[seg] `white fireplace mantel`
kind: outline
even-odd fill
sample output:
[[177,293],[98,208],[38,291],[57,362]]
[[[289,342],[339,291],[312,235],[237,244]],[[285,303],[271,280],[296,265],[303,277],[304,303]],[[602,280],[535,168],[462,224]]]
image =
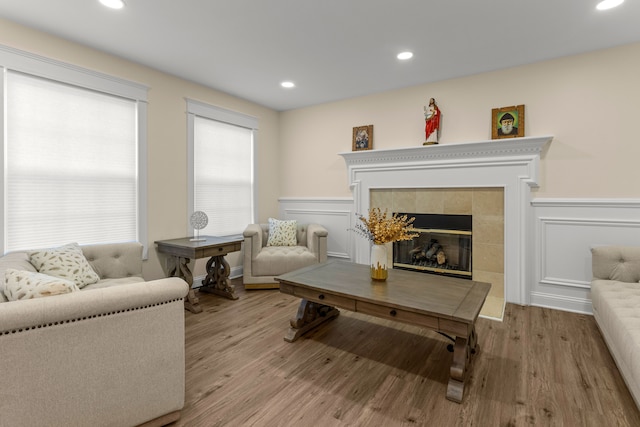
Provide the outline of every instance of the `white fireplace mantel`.
[[[347,167],[349,184],[353,192],[355,212],[367,212],[370,206],[370,189],[423,188],[470,188],[491,187],[504,188],[505,246],[505,298],[507,302],[529,305],[529,296],[526,281],[527,234],[529,230],[531,189],[538,186],[539,165],[543,147],[552,140],[553,136],[541,136],[425,146],[395,149],[371,150],[341,153]],[[363,238],[354,241],[352,258],[358,263],[369,264],[369,246]]]

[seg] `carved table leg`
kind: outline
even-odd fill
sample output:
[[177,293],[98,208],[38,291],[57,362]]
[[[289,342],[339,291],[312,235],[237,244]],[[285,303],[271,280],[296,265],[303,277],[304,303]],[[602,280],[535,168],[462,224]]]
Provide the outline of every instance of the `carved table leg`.
[[226,297],[233,300],[239,299],[235,292],[235,287],[229,282],[230,266],[223,255],[210,257],[206,265],[207,274],[202,283],[201,292],[211,293]]
[[339,315],[339,311],[335,307],[328,306],[302,299],[295,318],[290,320],[290,326],[288,333],[283,339],[288,342],[292,342],[296,340],[305,333],[311,329]]
[[187,298],[184,302],[185,309],[193,313],[198,313],[202,312],[202,308],[199,304],[199,300],[196,295],[194,289],[192,288],[193,282],[193,276],[188,266],[190,259],[175,256],[175,257],[168,258],[173,262],[168,268],[168,274],[172,277],[179,277],[186,281],[189,285],[189,291],[187,295]]
[[478,348],[477,341],[477,335],[474,326],[468,338],[458,336],[455,341],[453,358],[450,370],[450,378],[447,389],[446,398],[461,404],[464,393],[465,382],[468,377],[472,355],[476,353]]

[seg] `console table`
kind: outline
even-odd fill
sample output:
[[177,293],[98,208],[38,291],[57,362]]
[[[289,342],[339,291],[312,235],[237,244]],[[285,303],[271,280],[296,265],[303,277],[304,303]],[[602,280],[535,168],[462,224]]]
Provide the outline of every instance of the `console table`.
[[233,285],[229,282],[230,267],[224,256],[229,253],[240,250],[243,239],[242,235],[220,237],[212,236],[200,236],[201,241],[192,241],[190,237],[156,241],[157,251],[168,255],[167,264],[168,275],[182,278],[189,284],[190,288],[184,308],[194,313],[200,313],[202,308],[193,288],[193,276],[188,266],[190,259],[197,259],[210,257],[206,265],[207,274],[199,290],[203,292],[217,294],[234,300],[238,299]]

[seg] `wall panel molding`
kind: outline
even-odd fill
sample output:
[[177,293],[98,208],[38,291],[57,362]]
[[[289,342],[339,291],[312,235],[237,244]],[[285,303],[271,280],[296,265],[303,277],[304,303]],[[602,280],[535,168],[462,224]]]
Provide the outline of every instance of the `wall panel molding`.
[[328,256],[333,258],[352,259],[353,248],[350,229],[353,225],[354,214],[353,207],[353,199],[349,198],[279,198],[279,204],[280,218],[288,220],[295,220],[301,223],[317,223],[324,226],[328,231],[328,237],[327,246]]
[[591,265],[591,248],[595,246],[608,245],[640,245],[640,199],[580,199],[560,198],[556,199],[544,198],[531,201],[534,217],[533,222],[532,263],[530,283],[531,304],[565,310],[591,314],[590,282],[592,278]]

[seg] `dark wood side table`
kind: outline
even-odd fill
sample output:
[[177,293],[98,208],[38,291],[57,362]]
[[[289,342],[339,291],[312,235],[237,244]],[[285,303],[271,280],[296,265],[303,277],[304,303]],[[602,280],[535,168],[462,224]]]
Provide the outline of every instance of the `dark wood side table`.
[[207,274],[199,290],[205,292],[220,295],[234,300],[238,299],[234,287],[229,281],[230,267],[224,256],[230,252],[239,251],[244,240],[242,235],[220,236],[200,236],[201,241],[192,241],[190,237],[156,241],[157,251],[169,255],[167,269],[168,275],[182,278],[191,286],[185,302],[185,308],[194,313],[199,313],[203,310],[195,293],[191,287],[193,283],[193,276],[188,266],[190,259],[197,259],[210,257],[206,265]]

